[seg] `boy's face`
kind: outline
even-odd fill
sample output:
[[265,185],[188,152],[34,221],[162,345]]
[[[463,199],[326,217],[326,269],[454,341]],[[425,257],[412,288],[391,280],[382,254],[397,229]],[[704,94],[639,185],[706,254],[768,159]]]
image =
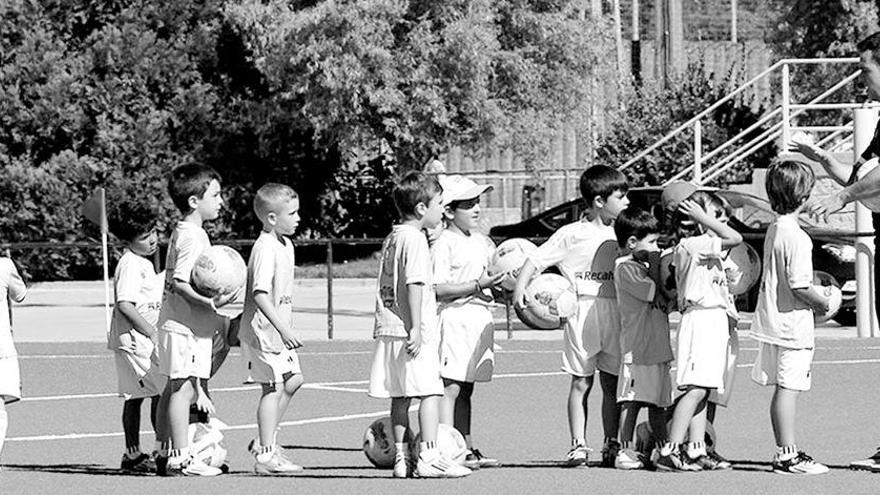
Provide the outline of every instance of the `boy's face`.
[[441,192],[436,192],[427,205],[420,203],[416,208],[417,213],[422,215],[421,221],[423,227],[431,229],[437,226],[442,221],[444,209],[442,205]]
[[480,204],[480,197],[467,200],[454,202],[455,209],[447,207],[444,214],[447,219],[463,231],[468,232],[472,230],[478,229],[481,209]]
[[633,254],[633,258],[640,261],[645,261],[650,252],[655,252],[660,250],[658,244],[659,234],[653,233],[645,236],[641,239],[636,239],[635,236],[631,236],[628,241],[627,246]]
[[277,213],[271,213],[275,218],[275,229],[278,234],[285,235],[290,235],[294,234],[300,222],[299,207],[299,198],[293,198],[282,202]]
[[616,219],[620,212],[627,208],[629,204],[629,200],[625,192],[619,190],[614,192],[603,202],[597,201],[602,216],[604,220],[612,220]]
[[156,230],[152,229],[150,232],[144,233],[129,242],[128,248],[137,255],[146,257],[154,254],[158,246],[158,236]]
[[213,220],[218,218],[223,202],[220,183],[214,178],[209,184],[204,194],[199,198],[194,196],[190,198],[190,206],[200,215],[203,220]]

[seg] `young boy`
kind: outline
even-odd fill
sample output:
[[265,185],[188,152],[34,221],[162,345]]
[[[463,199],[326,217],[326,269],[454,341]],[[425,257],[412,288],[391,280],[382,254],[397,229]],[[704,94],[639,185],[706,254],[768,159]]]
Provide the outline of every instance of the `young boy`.
[[660,251],[657,244],[659,232],[657,219],[649,212],[631,207],[623,211],[616,219],[614,228],[623,256],[617,260],[614,277],[620,315],[622,360],[619,377],[617,399],[621,405],[620,438],[621,449],[614,460],[617,469],[642,469],[648,462],[634,450],[633,437],[639,410],[647,405],[649,422],[659,444],[666,438],[666,409],[672,404],[671,362],[674,358],[671,347],[668,319],[665,309],[667,302],[659,289],[660,267]]
[[21,390],[20,373],[16,350],[12,338],[12,331],[10,318],[11,314],[10,302],[22,302],[26,295],[27,289],[12,260],[7,257],[0,257],[0,455],[2,452],[8,425],[8,419],[6,404],[12,403],[21,399]]
[[587,207],[581,220],[560,228],[528,258],[518,277],[514,295],[515,304],[525,305],[523,298],[524,290],[534,275],[551,266],[558,267],[562,275],[571,282],[578,296],[578,316],[565,321],[562,371],[572,375],[567,407],[571,444],[565,463],[570,466],[582,466],[587,464],[589,452],[586,441],[587,401],[595,373],[599,371],[601,387],[603,392],[602,417],[605,440],[602,452],[602,465],[613,466],[618,448],[617,442],[619,411],[616,401],[617,387],[617,375],[620,369],[620,324],[613,278],[614,264],[619,252],[613,227],[616,217],[630,203],[626,196],[628,188],[625,175],[613,168],[601,164],[585,169],[580,180],[580,190]]
[[[409,172],[398,181],[393,190],[393,198],[401,219],[383,243],[377,287],[376,316],[374,331],[375,347],[370,376],[369,396],[391,400],[391,419],[396,450],[393,477],[461,477],[471,474],[470,469],[455,463],[442,454],[436,445],[441,402],[444,390],[440,374],[439,348],[440,338],[429,247],[422,229],[436,227],[442,219],[441,187],[435,178],[418,172]],[[421,399],[418,416],[421,436],[420,451],[414,471],[404,439],[409,424],[408,409],[413,397]]]
[[[120,465],[123,470],[137,472],[156,472],[155,458],[141,451],[139,437],[141,418],[141,407],[145,398],[150,398],[150,420],[155,430],[156,424],[156,410],[164,383],[158,369],[158,359],[154,343],[162,297],[164,273],[157,273],[150,258],[158,247],[155,210],[142,203],[123,199],[111,207],[111,230],[116,237],[126,243],[126,248],[115,269],[114,280],[115,302],[108,339],[108,349],[114,351],[117,374],[119,395],[125,399],[122,418],[126,449]],[[162,447],[157,444],[154,454]]]
[[771,420],[777,447],[772,466],[774,472],[789,474],[822,474],[828,472],[828,468],[797,449],[795,439],[795,422],[796,400],[799,393],[811,389],[811,367],[814,345],[814,310],[823,313],[828,311],[828,300],[813,283],[812,252],[812,241],[798,224],[797,217],[812,190],[815,180],[812,170],[803,163],[783,161],[775,163],[768,169],[765,185],[772,209],[780,215],[768,229],[764,244],[762,277],[757,306],[751,328],[752,335],[759,343],[758,354],[752,372],[752,379],[761,385],[776,386],[770,408]]
[[[730,227],[718,220],[719,211],[709,194],[689,183],[677,182],[668,186],[663,192],[661,200],[664,211],[674,218],[671,225],[677,225],[680,238],[673,252],[673,258],[679,310],[682,314],[678,335],[677,372],[676,382],[679,390],[683,392],[676,403],[669,432],[669,439],[661,448],[655,466],[663,471],[690,471],[719,469],[718,463],[707,455],[705,442],[706,404],[710,390],[723,388],[727,343],[729,339],[727,307],[729,298],[726,275],[722,266],[722,251],[742,243],[742,236]],[[681,446],[688,433],[691,439],[683,452]]]
[[[198,294],[190,284],[190,274],[197,258],[211,244],[202,226],[203,222],[218,218],[222,202],[219,177],[213,169],[196,164],[180,166],[173,170],[169,179],[169,194],[183,217],[177,224],[171,238],[166,261],[166,274],[162,307],[159,318],[158,351],[161,372],[168,380],[161,398],[157,420],[164,445],[157,462],[157,473],[165,475],[214,476],[221,473],[220,469],[208,466],[191,456],[188,450],[189,405],[195,402],[201,410],[213,411],[213,405],[205,393],[200,382],[210,377],[212,360],[213,336],[225,323],[215,310],[236,298],[237,292],[213,299]],[[170,447],[166,442],[170,436]]]
[[254,381],[261,384],[262,394],[257,410],[259,440],[250,448],[255,457],[254,472],[265,475],[283,475],[303,471],[301,467],[286,459],[276,440],[276,429],[292,397],[304,382],[295,349],[303,346],[293,330],[294,250],[292,242],[286,237],[294,233],[300,221],[298,195],[291,187],[271,182],[258,189],[254,201],[254,210],[262,225],[262,232],[254,244],[248,264],[248,278],[240,334],[243,354],[248,361],[248,370]]
[[494,467],[500,465],[497,460],[485,456],[473,446],[471,431],[471,400],[475,382],[491,382],[494,365],[494,318],[487,304],[493,300],[489,289],[499,283],[504,273],[490,277],[486,271],[495,248],[491,240],[477,230],[480,217],[480,195],[490,190],[492,186],[478,185],[466,177],[457,175],[441,177],[446,228],[439,235],[431,247],[435,288],[440,307],[441,346],[440,350],[441,370],[445,391],[439,422],[453,426],[464,436],[468,449],[465,463],[469,468]]

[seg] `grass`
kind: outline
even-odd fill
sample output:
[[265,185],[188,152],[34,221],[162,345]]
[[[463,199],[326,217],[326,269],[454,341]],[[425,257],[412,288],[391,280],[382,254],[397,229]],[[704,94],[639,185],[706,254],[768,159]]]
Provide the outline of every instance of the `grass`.
[[[347,261],[339,262],[333,264],[333,278],[375,278],[378,273],[378,262],[376,258],[371,257]],[[326,265],[322,263],[320,264],[308,264],[297,266],[295,274],[297,278],[326,278],[327,274]]]

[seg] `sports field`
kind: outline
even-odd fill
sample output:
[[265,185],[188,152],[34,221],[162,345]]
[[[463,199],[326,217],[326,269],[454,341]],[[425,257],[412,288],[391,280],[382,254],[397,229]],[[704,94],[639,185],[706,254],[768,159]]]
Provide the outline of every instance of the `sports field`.
[[[876,493],[880,475],[850,471],[844,466],[853,458],[872,453],[880,436],[877,411],[880,400],[880,340],[822,339],[816,352],[813,391],[802,396],[799,414],[799,445],[833,469],[827,476],[793,478],[767,472],[773,444],[767,411],[770,392],[749,382],[746,368],[755,355],[753,342],[745,339],[731,409],[719,412],[719,451],[734,461],[734,470],[727,472],[676,474],[618,471],[596,467],[567,469],[558,465],[568,446],[564,405],[568,381],[559,369],[558,343],[554,341],[501,341],[496,380],[476,389],[475,424],[477,447],[503,461],[504,467],[480,471],[463,480],[391,480],[389,471],[373,469],[359,447],[364,429],[376,417],[386,414],[387,403],[367,397],[365,392],[370,350],[370,342],[309,342],[301,351],[307,384],[295,398],[279,439],[291,458],[305,466],[305,473],[292,479],[262,478],[250,475],[251,461],[245,445],[255,433],[256,388],[241,384],[245,365],[235,351],[212,384],[219,417],[232,427],[225,433],[232,473],[213,479],[172,478],[122,475],[117,469],[121,453],[120,400],[114,396],[115,384],[113,360],[101,344],[20,344],[25,400],[10,407],[10,430],[0,475],[4,493],[162,493],[172,489],[187,493],[291,493],[410,493],[428,488],[432,493],[558,493],[582,490],[622,493],[656,491],[672,493],[790,493],[809,490],[814,493]],[[590,439],[594,446],[602,441],[596,415],[592,418]],[[145,431],[143,441],[146,446],[153,439]]]

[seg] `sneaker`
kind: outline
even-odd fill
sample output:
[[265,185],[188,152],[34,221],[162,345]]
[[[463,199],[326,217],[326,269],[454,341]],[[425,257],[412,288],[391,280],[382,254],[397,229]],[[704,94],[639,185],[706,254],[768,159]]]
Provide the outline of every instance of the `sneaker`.
[[687,462],[686,456],[674,451],[667,455],[659,455],[654,464],[655,468],[660,471],[674,472],[695,471],[701,470],[700,467]]
[[799,452],[794,458],[783,461],[778,460],[774,458],[772,465],[773,472],[781,474],[801,474],[805,475],[824,474],[829,472],[829,468],[822,464],[816,462],[809,456],[803,452]]
[[156,474],[159,476],[169,476],[167,471],[168,461],[169,457],[160,455],[157,454],[155,459],[156,469]]
[[408,456],[401,456],[399,455],[395,457],[392,476],[395,478],[412,478],[414,475],[414,471],[413,464]]
[[686,463],[699,467],[699,470],[708,471],[726,469],[719,466],[719,463],[707,453],[698,456],[694,458],[686,454],[683,457]]
[[643,469],[645,466],[645,462],[642,454],[639,453],[632,449],[620,449],[615,457],[613,466],[617,469],[628,470]]
[[873,471],[880,468],[880,448],[878,448],[876,452],[870,457],[866,459],[859,460],[851,462],[849,466],[853,469],[862,470],[871,470]]
[[474,469],[494,467],[498,467],[502,464],[497,459],[485,457],[478,449],[470,449],[467,454],[465,460],[465,466],[473,470]]
[[572,447],[567,454],[565,464],[570,467],[583,466],[587,465],[589,458],[590,449],[581,443]]
[[257,460],[254,465],[254,472],[259,475],[276,476],[281,476],[294,474],[302,471],[302,467],[294,464],[288,460],[286,463],[284,459],[277,455],[272,455],[270,458],[262,462]]
[[714,460],[716,464],[715,470],[723,470],[730,469],[732,466],[731,462],[719,454],[713,449],[707,449],[707,456]]
[[120,467],[124,471],[136,473],[156,473],[156,463],[150,455],[141,452],[139,455],[133,458],[128,457],[128,455],[123,454]]
[[621,444],[615,439],[609,439],[602,448],[601,454],[602,458],[601,465],[603,467],[614,467],[617,455],[621,448]]
[[276,445],[275,452],[275,456],[281,464],[285,465],[286,469],[294,471],[299,472],[303,471],[303,467],[297,464],[292,461],[285,455],[283,450],[280,446]]
[[420,454],[414,476],[422,478],[456,478],[470,475],[472,471],[466,467],[451,461],[443,455],[438,455],[432,460],[426,460]]
[[168,476],[194,476],[207,477],[216,476],[222,474],[221,469],[210,466],[197,459],[190,457],[178,465],[172,465],[170,462],[167,467]]

